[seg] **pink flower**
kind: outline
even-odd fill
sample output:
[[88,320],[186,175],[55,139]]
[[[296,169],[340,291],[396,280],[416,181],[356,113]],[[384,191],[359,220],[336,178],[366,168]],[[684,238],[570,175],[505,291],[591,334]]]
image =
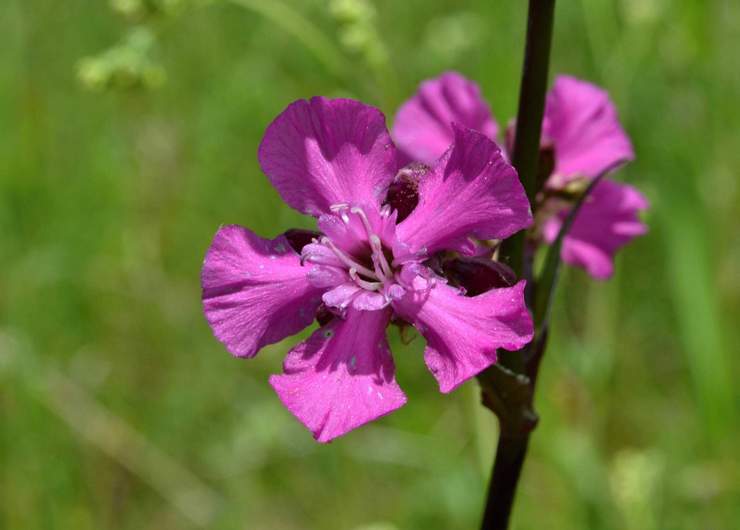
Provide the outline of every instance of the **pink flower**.
[[[635,158],[631,143],[619,123],[616,110],[605,91],[589,83],[567,76],[559,76],[547,97],[543,127],[543,153],[554,157],[542,194],[538,199],[538,213],[536,227],[541,238],[549,244],[554,240],[572,202],[567,196],[573,188],[585,188],[583,184]],[[498,128],[477,86],[457,73],[450,72],[421,84],[418,92],[399,109],[393,128],[394,139],[408,158],[428,163],[442,152],[445,144],[449,145],[453,123],[478,130],[494,140]],[[613,260],[616,252],[635,237],[646,233],[647,227],[639,220],[639,211],[649,208],[648,202],[640,192],[631,186],[604,179],[595,188],[580,210],[563,244],[561,256],[566,263],[584,268],[596,279],[607,279],[613,272]],[[513,139],[513,128],[509,127],[506,134],[508,147]]]
[[478,131],[492,139],[497,137],[499,128],[477,85],[456,72],[445,72],[437,78],[422,82],[416,94],[399,109],[393,126],[393,136],[400,150],[413,160],[431,164],[448,149],[453,140],[452,123]]
[[[469,238],[502,239],[532,224],[529,204],[515,172],[492,141],[475,131],[451,125],[451,145],[431,167],[413,166],[400,170],[400,157],[388,133],[382,113],[355,100],[315,98],[293,103],[269,125],[259,149],[259,164],[286,203],[301,212],[314,216],[322,233],[292,230],[272,240],[262,239],[245,228],[229,224],[218,231],[204,261],[202,276],[204,313],[215,334],[236,357],[252,357],[263,347],[306,328],[317,316],[323,325],[287,355],[283,374],[272,376],[269,381],[285,405],[323,443],[403,406],[407,398],[398,385],[385,331],[390,321],[412,323],[426,339],[425,361],[444,392],[449,392],[496,361],[496,348],[518,350],[532,339],[532,323],[523,300],[524,282],[513,284],[492,263],[477,264],[474,258],[449,259],[444,251],[453,250],[470,255],[475,249]],[[466,275],[474,270],[477,281],[470,296],[465,295]]]

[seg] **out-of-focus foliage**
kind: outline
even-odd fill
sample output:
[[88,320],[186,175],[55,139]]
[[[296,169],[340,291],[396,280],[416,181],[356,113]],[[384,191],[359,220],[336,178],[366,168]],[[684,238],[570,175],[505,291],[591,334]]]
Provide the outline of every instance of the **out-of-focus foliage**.
[[210,0],[110,0],[110,6],[116,12],[124,16],[134,20],[140,20],[158,16],[168,16],[176,14],[186,7],[191,7],[199,3],[204,4]]
[[[468,529],[477,524],[495,441],[495,421],[481,405],[475,383],[442,397],[421,361],[422,340],[404,346],[392,335],[399,380],[411,399],[402,410],[327,446],[318,446],[281,406],[266,381],[296,338],[270,347],[248,362],[233,360],[211,334],[201,314],[198,278],[204,252],[220,223],[241,223],[268,237],[311,222],[284,206],[259,170],[255,152],[265,127],[291,100],[318,94],[355,97],[382,107],[389,117],[422,79],[453,68],[479,81],[501,124],[512,118],[516,108],[526,7],[516,2],[254,0],[168,1],[5,0],[0,6],[0,267],[0,528],[140,529],[155,528],[378,530],[425,528]],[[613,280],[596,284],[578,271],[566,270],[555,301],[553,331],[537,399],[541,417],[516,503],[514,529],[734,529],[740,525],[737,390],[740,303],[739,236],[740,55],[731,52],[740,38],[740,5],[723,0],[585,0],[557,3],[553,68],[608,86],[635,144],[638,159],[619,175],[642,188],[651,199],[650,234],[623,250]]]
[[373,4],[367,0],[332,0],[329,4],[329,11],[338,24],[340,42],[349,51],[361,54],[367,63],[376,67],[382,67],[388,60],[388,53],[384,46],[382,38],[376,29],[377,14]]
[[94,57],[89,57],[80,61],[78,67],[78,75],[83,85],[93,90],[118,89],[155,88],[162,84],[165,78],[165,71],[149,57],[154,41],[154,35],[145,27],[141,26],[133,29],[125,36],[122,42]]

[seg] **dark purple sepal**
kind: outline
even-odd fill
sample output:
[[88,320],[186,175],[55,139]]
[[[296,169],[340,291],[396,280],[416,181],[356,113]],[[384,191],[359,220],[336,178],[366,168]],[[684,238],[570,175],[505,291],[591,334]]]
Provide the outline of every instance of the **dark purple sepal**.
[[331,311],[324,303],[321,303],[318,308],[316,312],[316,320],[319,325],[323,327],[330,322],[336,317],[336,314]]
[[283,233],[293,249],[296,253],[300,254],[304,246],[321,237],[321,233],[312,230],[304,229],[290,229]]
[[476,296],[495,288],[513,287],[517,280],[515,273],[505,264],[485,258],[472,257],[474,258],[458,258],[449,260],[442,263],[442,268],[446,277],[454,284],[464,289],[467,296]]
[[543,142],[540,148],[538,156],[538,161],[536,181],[537,189],[538,191],[543,189],[546,183],[552,174],[556,165],[556,155],[554,145],[550,142]]

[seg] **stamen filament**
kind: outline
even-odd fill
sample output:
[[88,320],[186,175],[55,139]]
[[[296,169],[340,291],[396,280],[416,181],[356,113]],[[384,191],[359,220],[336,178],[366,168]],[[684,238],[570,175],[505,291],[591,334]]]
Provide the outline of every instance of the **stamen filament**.
[[355,206],[349,210],[359,217],[365,228],[373,255],[373,262],[376,274],[381,280],[385,281],[393,276],[392,271],[384,255],[380,238],[374,232],[367,216],[361,208]]
[[349,271],[351,279],[360,287],[367,290],[373,291],[377,291],[381,289],[383,284],[380,282],[369,282],[364,280],[359,277],[356,269],[352,268]]
[[373,271],[359,263],[358,263],[341,250],[327,237],[323,237],[321,242],[330,248],[338,258],[351,270],[353,269],[361,274],[374,280],[379,280],[378,275]]
[[367,233],[369,239],[374,233],[370,224],[369,220],[364,212],[361,208],[355,206],[350,209],[350,212],[356,214],[361,220]]
[[371,246],[379,262],[382,269],[384,275],[386,279],[392,277],[393,273],[391,268],[386,258],[382,248],[382,244],[379,237],[373,234],[370,238]]

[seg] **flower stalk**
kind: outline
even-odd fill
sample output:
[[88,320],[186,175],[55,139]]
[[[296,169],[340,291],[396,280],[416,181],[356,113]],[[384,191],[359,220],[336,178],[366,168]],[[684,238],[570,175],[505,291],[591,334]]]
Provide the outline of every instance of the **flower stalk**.
[[[481,526],[482,530],[503,530],[507,528],[518,482],[527,451],[530,435],[538,420],[533,408],[533,399],[539,364],[546,345],[546,330],[536,330],[536,340],[520,351],[502,355],[500,365],[493,365],[478,377],[482,387],[483,403],[499,417],[500,433]],[[525,51],[512,161],[532,205],[537,193],[537,171],[551,47],[555,0],[529,0]],[[526,247],[526,233],[522,231],[505,241],[501,250],[501,256],[519,276],[525,278],[536,297],[536,288],[532,272],[532,257]],[[535,303],[531,295],[527,300],[531,311]]]

